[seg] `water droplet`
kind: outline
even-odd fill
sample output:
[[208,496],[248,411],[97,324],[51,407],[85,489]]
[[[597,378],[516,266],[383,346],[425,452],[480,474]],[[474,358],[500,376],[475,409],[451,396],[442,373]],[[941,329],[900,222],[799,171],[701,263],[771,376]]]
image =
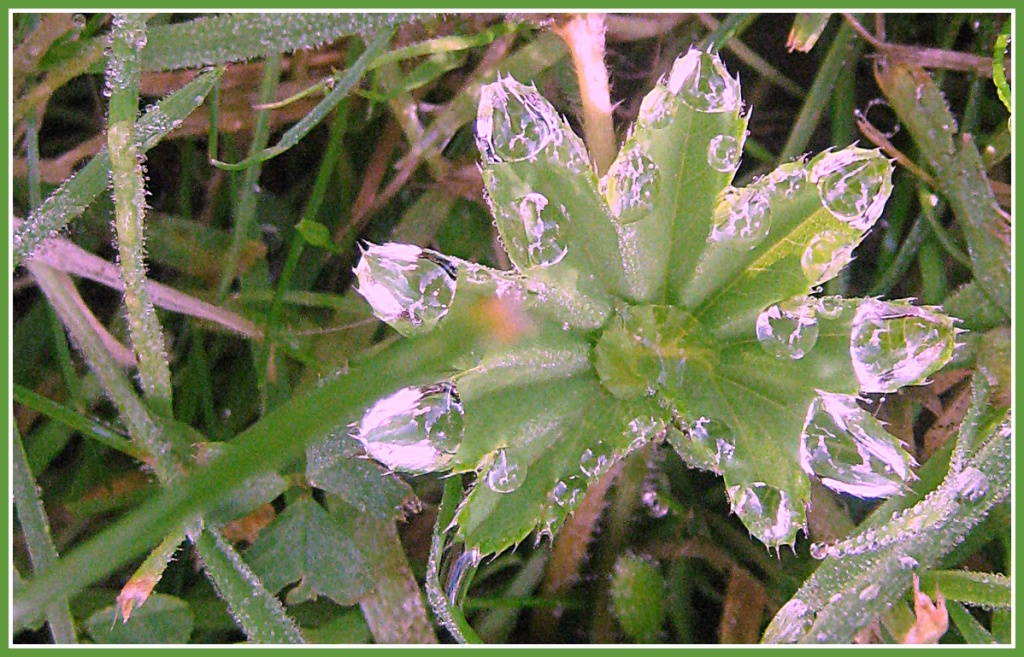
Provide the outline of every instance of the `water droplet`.
[[769,547],[794,543],[798,531],[804,527],[804,513],[802,509],[794,508],[786,492],[763,482],[754,482],[749,484],[727,486],[727,493],[733,510],[751,533]]
[[731,77],[717,54],[711,54],[692,48],[690,51],[675,61],[666,83],[666,88],[693,109],[701,112],[714,113],[737,111],[741,104],[739,80]]
[[606,175],[601,180],[601,190],[613,215],[623,223],[635,222],[645,217],[653,210],[655,201],[660,190],[661,174],[656,164],[638,142],[615,159]]
[[956,475],[954,483],[957,493],[960,497],[970,502],[977,502],[987,494],[989,487],[988,477],[980,470],[972,466],[969,466]]
[[566,480],[559,480],[549,494],[549,497],[559,506],[570,510],[574,508],[580,499],[580,494],[583,488],[579,478],[575,476],[571,476]]
[[760,314],[756,321],[756,336],[762,347],[769,353],[779,358],[800,359],[816,345],[819,330],[816,315],[816,299],[806,296],[798,296],[771,306]]
[[878,219],[892,190],[891,180],[893,165],[877,151],[849,147],[843,150],[824,153],[812,162],[810,180],[817,185],[822,202],[834,215],[862,233],[870,229]]
[[73,29],[76,31],[80,31],[84,29],[87,24],[87,19],[83,14],[77,13],[72,16]]
[[354,437],[362,444],[367,455],[393,470],[419,474],[443,470],[461,442],[463,429],[463,408],[455,386],[447,381],[432,385],[404,388],[376,402],[355,426]]
[[911,468],[916,462],[903,448],[898,439],[885,431],[881,422],[858,405],[854,396],[829,393],[819,391],[819,395],[809,406],[800,442],[800,467],[810,475],[819,476],[824,485],[834,490],[864,498],[886,497],[902,492],[907,482],[914,478]]
[[881,587],[879,583],[875,582],[866,587],[858,594],[858,598],[862,601],[869,601],[875,599],[879,592]]
[[837,231],[825,230],[815,235],[808,244],[801,257],[801,266],[808,281],[812,286],[820,284],[833,278],[853,260],[852,253],[857,241]]
[[567,248],[561,235],[560,224],[568,224],[564,205],[549,205],[548,199],[540,193],[529,193],[519,201],[518,212],[525,234],[525,249],[528,261],[532,266],[547,267],[556,264],[567,254]]
[[553,107],[535,89],[524,85],[507,76],[482,88],[477,120],[477,144],[486,162],[492,163],[525,161],[534,158],[550,143],[560,135],[560,121]]
[[723,243],[728,246],[740,249],[751,249],[761,243],[768,234],[771,224],[771,218],[768,196],[758,187],[750,186],[742,189],[728,188],[723,195],[723,199],[716,209],[711,232],[707,241]]
[[772,195],[781,193],[785,199],[792,199],[803,189],[807,180],[808,170],[805,162],[801,160],[781,165],[774,170],[759,182]]
[[836,319],[841,316],[844,310],[844,298],[837,295],[819,297],[815,309],[819,317],[825,319]]
[[904,386],[922,384],[928,376],[942,367],[951,360],[956,346],[953,319],[930,308],[914,306],[905,301],[886,302],[872,299],[861,301],[853,320],[850,348],[853,366],[863,392],[894,392]]
[[935,194],[930,194],[928,198],[928,202],[932,207],[936,207],[938,205],[939,201],[939,197]]
[[708,165],[719,172],[728,173],[733,172],[739,167],[741,152],[741,145],[734,136],[721,134],[714,137],[710,140],[707,156]]
[[512,492],[520,487],[526,476],[526,468],[514,457],[509,456],[506,449],[502,449],[497,452],[485,478],[488,488],[497,493],[507,493]]
[[637,119],[637,126],[655,130],[663,129],[671,125],[676,110],[675,101],[663,85],[659,84],[645,96],[641,104]]
[[454,265],[443,255],[411,245],[390,243],[378,246],[370,244],[365,247],[355,271],[359,284],[357,290],[372,307],[374,315],[404,335],[409,336],[429,331],[447,314],[455,293],[457,271]]
[[909,570],[917,568],[919,566],[919,562],[914,558],[908,555],[901,555],[898,560],[901,567]]
[[661,496],[654,486],[646,486],[641,495],[641,501],[644,505],[649,515],[654,518],[661,518],[667,515],[669,511],[668,505],[663,501]]
[[688,421],[677,417],[674,421],[675,426],[668,434],[668,440],[678,454],[689,466],[721,474],[723,465],[730,462],[735,451],[735,437],[730,427],[722,421],[701,416],[694,420]]
[[778,612],[767,629],[762,642],[775,644],[782,643],[794,643],[804,636],[812,626],[817,614],[812,607],[799,598],[794,597],[789,600]]
[[609,466],[610,462],[607,456],[601,452],[596,454],[589,448],[583,452],[580,458],[580,467],[582,472],[590,479],[596,479],[605,473]]
[[829,545],[822,543],[812,543],[809,548],[810,555],[815,559],[822,560],[829,556]]

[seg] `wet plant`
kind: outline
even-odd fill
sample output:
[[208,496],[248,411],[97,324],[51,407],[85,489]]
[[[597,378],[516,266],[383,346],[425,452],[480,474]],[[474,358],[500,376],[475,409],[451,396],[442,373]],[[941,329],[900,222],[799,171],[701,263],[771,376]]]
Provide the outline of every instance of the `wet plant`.
[[[1010,616],[1009,214],[1009,83],[1004,57],[1011,31],[1005,17],[894,18],[823,14],[797,16],[787,45],[807,70],[782,71],[769,56],[779,17],[690,15],[450,16],[363,14],[177,16],[24,14],[15,20],[15,263],[14,626],[20,641],[337,643],[522,642],[1007,642]],[[92,84],[97,127],[72,109]],[[63,121],[82,142],[68,151],[53,127]],[[869,122],[888,111],[905,130],[883,130]],[[873,72],[876,96],[853,111],[865,84]],[[117,291],[80,290],[69,274]]]

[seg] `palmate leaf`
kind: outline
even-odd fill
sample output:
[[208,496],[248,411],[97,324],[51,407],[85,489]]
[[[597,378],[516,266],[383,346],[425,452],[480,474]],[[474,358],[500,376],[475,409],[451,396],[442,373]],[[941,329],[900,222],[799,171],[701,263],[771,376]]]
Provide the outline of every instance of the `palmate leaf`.
[[399,391],[367,411],[354,433],[369,455],[398,470],[476,474],[446,534],[476,558],[515,546],[534,530],[553,534],[596,476],[645,442],[667,440],[689,465],[723,474],[732,507],[754,536],[770,547],[793,543],[803,526],[812,475],[834,490],[870,498],[898,494],[913,477],[913,460],[882,424],[856,404],[859,392],[888,392],[922,382],[952,357],[957,330],[939,310],[900,302],[815,296],[818,286],[838,274],[881,214],[891,189],[892,164],[878,152],[851,147],[788,163],[741,189],[730,185],[740,160],[746,126],[738,84],[715,55],[693,50],[681,58],[643,102],[640,117],[607,174],[598,180],[579,139],[536,89],[506,78],[484,87],[477,126],[485,191],[515,272],[499,272],[406,245],[370,246],[357,270],[362,290],[378,316],[408,336],[467,318],[449,308],[472,306],[497,338],[452,361],[452,376],[436,385]]

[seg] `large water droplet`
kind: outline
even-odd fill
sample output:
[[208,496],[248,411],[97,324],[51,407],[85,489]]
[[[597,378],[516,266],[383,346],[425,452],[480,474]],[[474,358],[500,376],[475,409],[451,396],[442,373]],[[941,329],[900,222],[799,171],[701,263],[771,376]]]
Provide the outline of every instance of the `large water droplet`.
[[791,199],[804,188],[808,174],[806,165],[802,160],[784,164],[779,166],[759,182],[771,195],[780,194],[787,199]]
[[630,223],[640,220],[650,213],[660,190],[661,174],[656,164],[639,143],[634,145],[617,158],[601,182],[602,191],[613,214],[621,223]]
[[524,161],[536,157],[540,151],[560,135],[560,121],[554,109],[535,89],[521,84],[509,76],[482,87],[476,127],[478,146],[485,160],[491,163]]
[[538,193],[529,193],[518,202],[518,213],[521,220],[526,240],[523,245],[529,265],[543,267],[551,266],[562,260],[568,251],[561,234],[562,228],[568,221],[564,206],[551,204],[546,197]]
[[447,381],[432,385],[404,388],[376,402],[355,426],[354,437],[362,444],[367,455],[393,470],[419,474],[443,470],[461,442],[463,430],[463,406],[454,385]]
[[859,592],[858,597],[861,601],[869,601],[875,599],[879,592],[881,587],[878,582],[874,582],[865,587],[864,589]]
[[637,121],[637,126],[657,130],[670,126],[676,110],[675,101],[665,87],[659,84],[643,98],[638,114]]
[[904,450],[899,440],[884,430],[882,423],[858,405],[854,396],[829,393],[819,391],[819,396],[810,404],[800,442],[800,461],[802,469],[809,474],[819,476],[824,485],[834,490],[865,498],[887,497],[902,492],[914,475],[911,468],[915,463],[911,455]]
[[722,421],[701,416],[695,420],[689,421],[677,417],[672,424],[676,425],[668,433],[668,440],[678,454],[689,466],[721,474],[723,465],[732,459],[735,449],[735,437],[730,427]]
[[725,173],[733,172],[739,167],[742,148],[737,139],[730,135],[721,134],[712,138],[709,143],[707,158],[709,166],[718,171]]
[[723,197],[714,214],[712,229],[707,241],[720,243],[738,249],[751,249],[758,245],[768,234],[771,224],[771,216],[768,197],[763,190],[755,186],[750,186],[742,189],[729,188],[724,192]]
[[836,231],[825,230],[817,234],[810,240],[801,257],[801,266],[808,281],[812,286],[820,284],[833,278],[853,260],[852,252],[856,245],[848,236]]
[[804,514],[802,509],[794,508],[786,491],[778,489],[763,482],[755,482],[745,485],[731,485],[726,490],[733,510],[752,534],[768,546],[775,546],[794,543],[798,531],[804,527]]
[[822,202],[833,214],[861,232],[869,230],[878,219],[892,190],[891,178],[893,169],[892,164],[878,152],[854,147],[849,147],[843,150],[824,153],[813,162],[810,177],[811,182],[817,185]]
[[766,351],[779,358],[800,359],[816,345],[819,330],[816,315],[816,299],[806,296],[798,296],[771,306],[760,314],[756,321],[756,334],[759,342]]
[[922,384],[926,378],[951,360],[956,346],[953,319],[930,308],[914,306],[905,301],[884,302],[872,299],[861,301],[853,320],[850,350],[854,369],[863,392],[894,392],[904,386]]
[[433,328],[448,311],[455,295],[457,270],[449,260],[440,254],[411,245],[390,243],[382,245],[367,245],[355,271],[360,286],[356,289],[372,307],[374,315],[404,335],[409,336],[425,332]]
[[501,449],[496,453],[484,480],[489,488],[496,493],[511,493],[520,487],[526,476],[526,467],[520,464],[516,458],[509,455],[506,449]]
[[667,89],[693,109],[702,112],[715,113],[739,110],[741,101],[739,80],[731,77],[717,54],[711,54],[692,48],[688,53],[676,60],[666,82]]

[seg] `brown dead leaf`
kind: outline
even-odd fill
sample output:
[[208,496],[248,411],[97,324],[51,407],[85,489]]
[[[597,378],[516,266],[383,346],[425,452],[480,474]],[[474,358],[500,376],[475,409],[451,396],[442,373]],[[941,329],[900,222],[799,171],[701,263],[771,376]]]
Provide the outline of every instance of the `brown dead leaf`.
[[903,644],[936,644],[947,630],[949,621],[944,598],[936,586],[934,603],[927,594],[921,592],[919,577],[915,573],[913,577],[914,595],[914,606],[916,621],[903,640]]

